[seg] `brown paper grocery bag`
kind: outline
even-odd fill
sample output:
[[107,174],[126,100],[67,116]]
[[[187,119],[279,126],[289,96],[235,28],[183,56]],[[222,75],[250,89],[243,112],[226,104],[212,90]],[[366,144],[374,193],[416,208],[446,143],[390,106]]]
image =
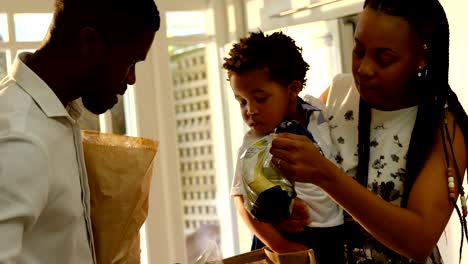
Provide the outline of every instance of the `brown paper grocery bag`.
[[158,142],[148,139],[110,134],[93,131],[82,131],[84,154],[91,196],[91,216],[97,260],[98,264],[140,264],[140,256],[139,231],[148,214],[148,199],[154,159],[157,151]]
[[271,251],[269,248],[265,247],[264,248],[256,250],[235,256],[229,258],[223,259],[223,264],[317,264],[316,259],[315,261],[314,253],[312,249],[305,251],[296,252],[288,253],[282,253],[282,254]]

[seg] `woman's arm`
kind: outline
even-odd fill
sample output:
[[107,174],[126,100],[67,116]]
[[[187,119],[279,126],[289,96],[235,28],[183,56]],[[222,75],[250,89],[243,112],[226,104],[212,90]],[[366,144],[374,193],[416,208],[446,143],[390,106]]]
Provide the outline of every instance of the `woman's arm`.
[[327,101],[330,88],[329,86],[320,96],[319,98],[325,105]]
[[[447,223],[453,211],[453,206],[450,202],[448,192],[446,166],[440,133],[438,133],[431,153],[416,180],[410,193],[408,207],[402,208],[390,204],[369,191],[339,169],[334,164],[322,157],[313,145],[304,137],[293,135],[275,135],[271,152],[275,156],[274,162],[281,160],[281,169],[291,181],[308,182],[318,185],[325,191],[345,210],[371,234],[388,247],[401,254],[418,261],[423,261],[430,253],[435,246]],[[453,141],[454,151],[460,171],[463,175],[467,165],[466,154],[466,144],[459,127],[455,126],[455,137]],[[453,136],[453,117],[449,115],[449,134]]]
[[272,224],[255,220],[247,211],[244,207],[243,198],[242,196],[233,196],[233,199],[238,212],[250,230],[267,246],[274,251],[280,253],[294,252],[299,251],[303,251],[308,249],[307,247],[301,244],[286,240],[282,235]]

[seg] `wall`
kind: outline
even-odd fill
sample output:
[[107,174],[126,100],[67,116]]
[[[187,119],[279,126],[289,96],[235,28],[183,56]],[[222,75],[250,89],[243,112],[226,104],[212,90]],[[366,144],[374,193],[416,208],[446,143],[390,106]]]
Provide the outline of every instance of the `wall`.
[[[468,109],[468,74],[465,66],[468,61],[468,53],[466,49],[468,45],[468,19],[467,14],[468,2],[465,0],[440,0],[446,12],[449,21],[451,38],[450,36],[450,62],[449,81],[452,88],[458,96],[466,111]],[[460,236],[461,230],[458,218],[454,212],[446,230],[439,241],[439,246],[443,255],[445,263],[450,264],[458,263],[458,258],[460,242]],[[462,263],[468,263],[468,243],[465,239],[463,259]],[[465,191],[468,188],[465,183]]]

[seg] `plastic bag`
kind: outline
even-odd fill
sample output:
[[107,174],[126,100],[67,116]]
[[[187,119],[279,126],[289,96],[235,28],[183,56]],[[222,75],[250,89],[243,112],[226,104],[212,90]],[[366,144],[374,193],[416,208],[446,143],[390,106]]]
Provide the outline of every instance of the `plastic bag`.
[[92,131],[82,131],[83,147],[91,198],[91,215],[97,262],[101,264],[140,264],[140,244],[139,231],[148,214],[148,205],[149,191],[153,168],[153,162],[157,151],[158,143],[152,140],[142,138],[103,133]]
[[312,249],[306,251],[302,251],[289,253],[278,253],[274,252],[265,246],[264,248],[245,253],[239,255],[224,259],[222,264],[317,264],[314,253]]
[[260,221],[267,222],[274,222],[282,218],[287,217],[291,214],[293,198],[297,196],[293,186],[287,179],[282,176],[276,165],[271,162],[271,156],[270,152],[272,137],[266,136],[252,143],[241,155],[239,160],[245,194],[244,197],[244,205],[248,212],[255,218]]
[[223,263],[220,251],[215,241],[213,240],[209,240],[206,248],[202,254],[196,261],[194,264],[205,264],[209,263],[210,264],[223,264]]
[[[244,201],[244,206],[247,210],[255,219],[265,222],[275,222],[283,218],[289,217],[292,211],[293,205],[293,199],[297,196],[293,186],[281,173],[271,159],[272,157],[270,153],[272,138],[268,135],[251,144],[241,155],[239,160],[244,189],[245,190]],[[282,122],[275,130],[274,133],[280,133],[287,132],[306,136],[318,147],[311,133],[297,121],[292,120]]]

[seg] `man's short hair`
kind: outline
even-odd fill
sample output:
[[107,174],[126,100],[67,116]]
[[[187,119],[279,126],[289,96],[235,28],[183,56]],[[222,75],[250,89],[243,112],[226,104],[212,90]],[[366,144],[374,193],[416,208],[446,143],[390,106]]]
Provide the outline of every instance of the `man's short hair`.
[[54,18],[50,29],[51,41],[55,40],[64,41],[73,39],[73,35],[82,28],[87,27],[91,27],[95,29],[102,35],[109,40],[124,40],[145,31],[150,31],[155,32],[159,30],[160,24],[160,18],[158,10],[154,0],[56,0],[55,5]]

